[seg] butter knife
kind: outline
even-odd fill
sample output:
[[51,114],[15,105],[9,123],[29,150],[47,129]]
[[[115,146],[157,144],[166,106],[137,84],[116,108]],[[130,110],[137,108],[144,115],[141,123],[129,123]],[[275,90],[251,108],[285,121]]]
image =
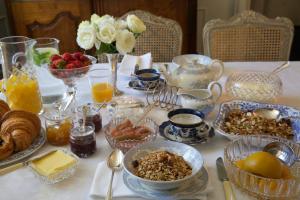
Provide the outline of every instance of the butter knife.
[[232,189],[231,183],[229,182],[229,178],[228,178],[226,170],[224,164],[223,160],[220,156],[216,161],[217,170],[218,174],[219,180],[223,182],[223,184],[225,195],[225,199],[228,200],[236,200],[235,195]]

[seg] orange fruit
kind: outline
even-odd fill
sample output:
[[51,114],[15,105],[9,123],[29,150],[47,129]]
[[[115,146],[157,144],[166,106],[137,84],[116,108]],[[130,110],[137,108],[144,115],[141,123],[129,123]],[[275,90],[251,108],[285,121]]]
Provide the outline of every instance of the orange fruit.
[[251,173],[267,178],[272,178],[277,179],[281,178],[282,170],[282,165],[281,163],[276,157],[269,153],[261,151],[258,151],[248,156],[244,161],[242,165],[243,169]]

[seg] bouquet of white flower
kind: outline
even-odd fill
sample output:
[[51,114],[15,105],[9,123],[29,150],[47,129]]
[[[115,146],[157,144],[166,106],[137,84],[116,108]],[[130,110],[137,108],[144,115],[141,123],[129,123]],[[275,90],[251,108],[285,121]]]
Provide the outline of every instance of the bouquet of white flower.
[[136,39],[140,34],[146,30],[146,26],[137,16],[133,15],[128,15],[126,20],[116,19],[109,15],[105,15],[101,17],[96,14],[93,14],[90,21],[82,21],[78,27],[77,36],[77,43],[82,49],[89,50],[95,46],[98,54],[107,53],[111,54],[116,53],[124,54],[132,52],[136,43]]

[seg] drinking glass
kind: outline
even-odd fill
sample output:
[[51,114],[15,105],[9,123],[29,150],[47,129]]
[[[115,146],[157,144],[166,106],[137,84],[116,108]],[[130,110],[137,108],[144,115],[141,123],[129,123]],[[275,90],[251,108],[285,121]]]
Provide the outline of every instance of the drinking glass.
[[50,38],[44,37],[42,38],[37,38],[35,39],[36,41],[35,45],[33,47],[33,56],[34,64],[38,66],[42,66],[46,67],[50,62],[50,60],[51,56],[55,54],[59,54],[59,40],[55,38]]
[[113,87],[111,74],[109,70],[105,69],[94,69],[96,70],[91,70],[89,74],[88,74],[90,86],[91,88],[92,98],[95,103],[106,103],[111,101],[113,96]]

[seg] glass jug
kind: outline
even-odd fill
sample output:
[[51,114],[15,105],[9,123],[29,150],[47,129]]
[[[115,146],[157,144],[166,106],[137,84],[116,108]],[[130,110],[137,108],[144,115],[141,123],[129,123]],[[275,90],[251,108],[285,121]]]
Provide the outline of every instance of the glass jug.
[[40,92],[38,82],[35,76],[35,71],[33,67],[33,63],[32,50],[34,45],[36,41],[32,39],[26,37],[20,36],[13,36],[9,37],[1,38],[0,41],[1,59],[3,76],[2,87],[2,91],[5,95],[8,103],[11,109],[16,110],[23,110],[31,112],[38,114],[42,111],[42,104]]

